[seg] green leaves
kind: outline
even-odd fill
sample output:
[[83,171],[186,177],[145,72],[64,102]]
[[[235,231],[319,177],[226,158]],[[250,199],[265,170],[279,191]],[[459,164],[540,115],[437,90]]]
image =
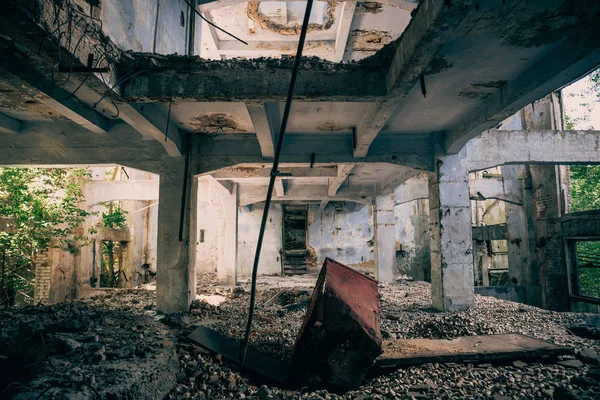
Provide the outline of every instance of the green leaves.
[[0,168],[0,219],[7,228],[0,232],[0,251],[4,256],[2,270],[4,279],[0,283],[5,289],[9,285],[18,292],[28,293],[32,291],[31,283],[22,277],[33,277],[33,260],[38,249],[49,247],[60,247],[75,254],[89,240],[79,228],[87,216],[92,215],[83,208],[85,199],[82,186],[82,178],[90,176],[89,170],[57,168],[48,169],[36,168]]

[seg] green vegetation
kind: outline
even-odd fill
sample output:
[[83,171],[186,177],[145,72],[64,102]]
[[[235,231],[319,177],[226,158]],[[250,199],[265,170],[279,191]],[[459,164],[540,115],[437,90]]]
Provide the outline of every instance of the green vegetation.
[[590,210],[600,209],[600,165],[573,165],[570,167],[571,193],[571,212],[576,212]]
[[[600,165],[572,165],[570,168],[571,202],[570,208],[571,212],[578,212],[592,210],[600,210]],[[579,241],[576,245],[578,259],[579,293],[587,296],[600,297],[600,259],[600,241]],[[588,102],[582,102],[579,106],[585,110],[582,116],[575,118],[565,115],[565,126],[567,130],[580,129],[593,129],[590,123],[589,114],[594,111]],[[584,99],[591,99],[595,102],[600,101],[600,69],[592,72],[589,76],[589,84],[582,94]]]
[[35,255],[39,249],[53,247],[66,249],[75,255],[88,240],[88,232],[83,232],[80,227],[85,218],[91,214],[78,206],[85,200],[80,180],[89,176],[89,171],[84,169],[73,169],[55,168],[51,169],[31,168],[0,168],[0,304],[25,304],[33,302],[33,284],[35,269]]
[[122,229],[126,228],[127,216],[127,211],[124,210],[117,206],[116,209],[111,202],[111,204],[104,204],[108,211],[102,213],[102,223],[104,227],[112,228],[117,229]]

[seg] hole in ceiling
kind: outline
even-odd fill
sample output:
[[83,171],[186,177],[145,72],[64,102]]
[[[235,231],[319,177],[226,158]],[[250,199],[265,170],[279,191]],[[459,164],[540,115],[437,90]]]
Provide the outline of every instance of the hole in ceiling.
[[[272,31],[284,35],[299,35],[300,33],[306,6],[306,2],[299,1],[279,2],[251,2],[248,2],[247,14],[249,18],[259,24],[262,29]],[[334,14],[337,3],[333,1],[315,1],[310,15],[308,32],[322,30],[328,30],[334,24],[335,20]]]

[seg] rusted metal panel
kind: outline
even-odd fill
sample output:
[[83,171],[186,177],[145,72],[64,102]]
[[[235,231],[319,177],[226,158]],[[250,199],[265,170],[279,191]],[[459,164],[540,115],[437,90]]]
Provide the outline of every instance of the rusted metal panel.
[[311,301],[295,344],[288,380],[292,386],[307,386],[313,388],[325,388],[331,391],[344,392],[359,386],[376,358],[382,351],[382,340],[380,330],[380,311],[377,282],[353,269],[327,258],[322,267]]

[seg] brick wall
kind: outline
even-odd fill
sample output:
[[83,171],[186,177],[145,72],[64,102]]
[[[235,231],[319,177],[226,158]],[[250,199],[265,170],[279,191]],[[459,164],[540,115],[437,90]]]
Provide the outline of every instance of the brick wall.
[[34,259],[35,265],[34,301],[35,304],[49,300],[51,284],[51,264],[49,258],[49,253],[48,249],[39,249]]

